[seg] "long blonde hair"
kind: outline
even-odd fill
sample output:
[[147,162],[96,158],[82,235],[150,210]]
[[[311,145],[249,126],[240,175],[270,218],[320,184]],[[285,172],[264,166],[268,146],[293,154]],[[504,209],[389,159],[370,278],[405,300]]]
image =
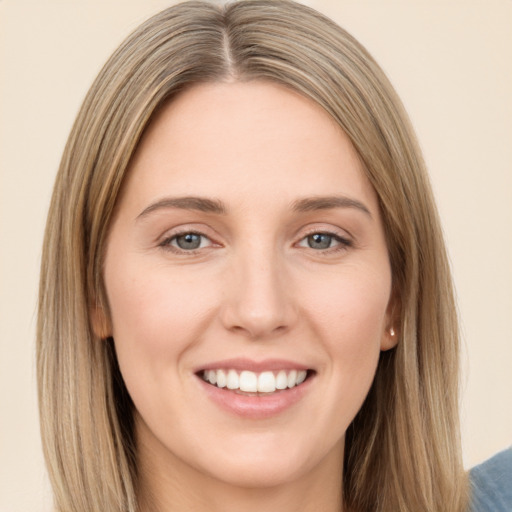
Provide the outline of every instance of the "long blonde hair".
[[399,310],[398,347],[381,355],[375,380],[367,399],[347,432],[343,486],[345,507],[356,512],[405,512],[430,511],[463,512],[466,501],[466,481],[461,462],[458,415],[458,329],[450,273],[439,221],[420,151],[401,103],[385,75],[365,49],[343,29],[314,10],[288,0],[247,0],[220,7],[194,0],[166,9],[140,26],[109,59],[86,96],[67,143],[57,177],[46,228],[40,283],[37,356],[41,426],[47,465],[54,492],[56,510],[60,512],[133,512],[137,510],[137,472],[131,401],[122,382],[111,342],[97,338],[91,326],[91,311],[97,306],[109,312],[102,279],[102,263],[110,221],[129,162],[155,111],[185,87],[201,82],[229,80],[266,80],[283,84],[314,100],[332,116],[350,138],[377,193],[382,211],[392,268],[394,293]]

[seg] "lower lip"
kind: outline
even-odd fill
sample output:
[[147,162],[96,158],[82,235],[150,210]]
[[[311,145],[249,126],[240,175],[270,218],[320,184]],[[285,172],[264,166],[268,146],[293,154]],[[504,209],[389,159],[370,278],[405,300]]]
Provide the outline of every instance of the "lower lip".
[[309,376],[304,382],[299,385],[289,389],[266,395],[247,395],[239,394],[232,390],[225,388],[219,388],[208,383],[198,376],[200,383],[210,399],[223,409],[238,416],[249,419],[264,419],[279,415],[300,401],[311,386],[313,380],[313,376]]

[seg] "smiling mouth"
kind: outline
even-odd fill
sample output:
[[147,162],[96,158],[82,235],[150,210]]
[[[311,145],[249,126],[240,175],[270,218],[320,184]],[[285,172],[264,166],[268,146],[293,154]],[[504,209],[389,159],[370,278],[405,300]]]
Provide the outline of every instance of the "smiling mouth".
[[207,383],[215,387],[232,391],[239,394],[256,395],[266,395],[291,389],[301,385],[316,372],[312,370],[287,370],[255,372],[246,370],[240,371],[233,369],[211,369],[198,372],[198,376]]

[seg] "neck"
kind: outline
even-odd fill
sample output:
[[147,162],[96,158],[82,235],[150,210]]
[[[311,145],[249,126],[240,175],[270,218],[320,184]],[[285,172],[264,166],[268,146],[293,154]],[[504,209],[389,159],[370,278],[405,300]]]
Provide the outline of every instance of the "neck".
[[284,512],[342,512],[342,479],[343,445],[341,440],[338,452],[329,454],[315,466],[287,481],[278,482],[273,485],[243,486],[220,480],[213,475],[206,474],[192,467],[179,458],[166,456],[165,459],[155,452],[156,446],[139,446],[138,455],[139,479],[138,486],[141,512],[181,512],[185,511],[204,512],[260,512],[264,510]]

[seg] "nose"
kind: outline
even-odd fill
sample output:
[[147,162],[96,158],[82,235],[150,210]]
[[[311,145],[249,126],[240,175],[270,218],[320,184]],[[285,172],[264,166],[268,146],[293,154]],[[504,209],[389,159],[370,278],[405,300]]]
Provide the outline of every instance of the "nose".
[[269,338],[287,331],[294,325],[298,317],[292,283],[287,279],[286,266],[272,250],[268,250],[265,255],[260,251],[235,257],[235,261],[229,270],[224,289],[224,300],[221,313],[221,320],[225,328],[232,332],[240,333],[250,339],[259,340]]

